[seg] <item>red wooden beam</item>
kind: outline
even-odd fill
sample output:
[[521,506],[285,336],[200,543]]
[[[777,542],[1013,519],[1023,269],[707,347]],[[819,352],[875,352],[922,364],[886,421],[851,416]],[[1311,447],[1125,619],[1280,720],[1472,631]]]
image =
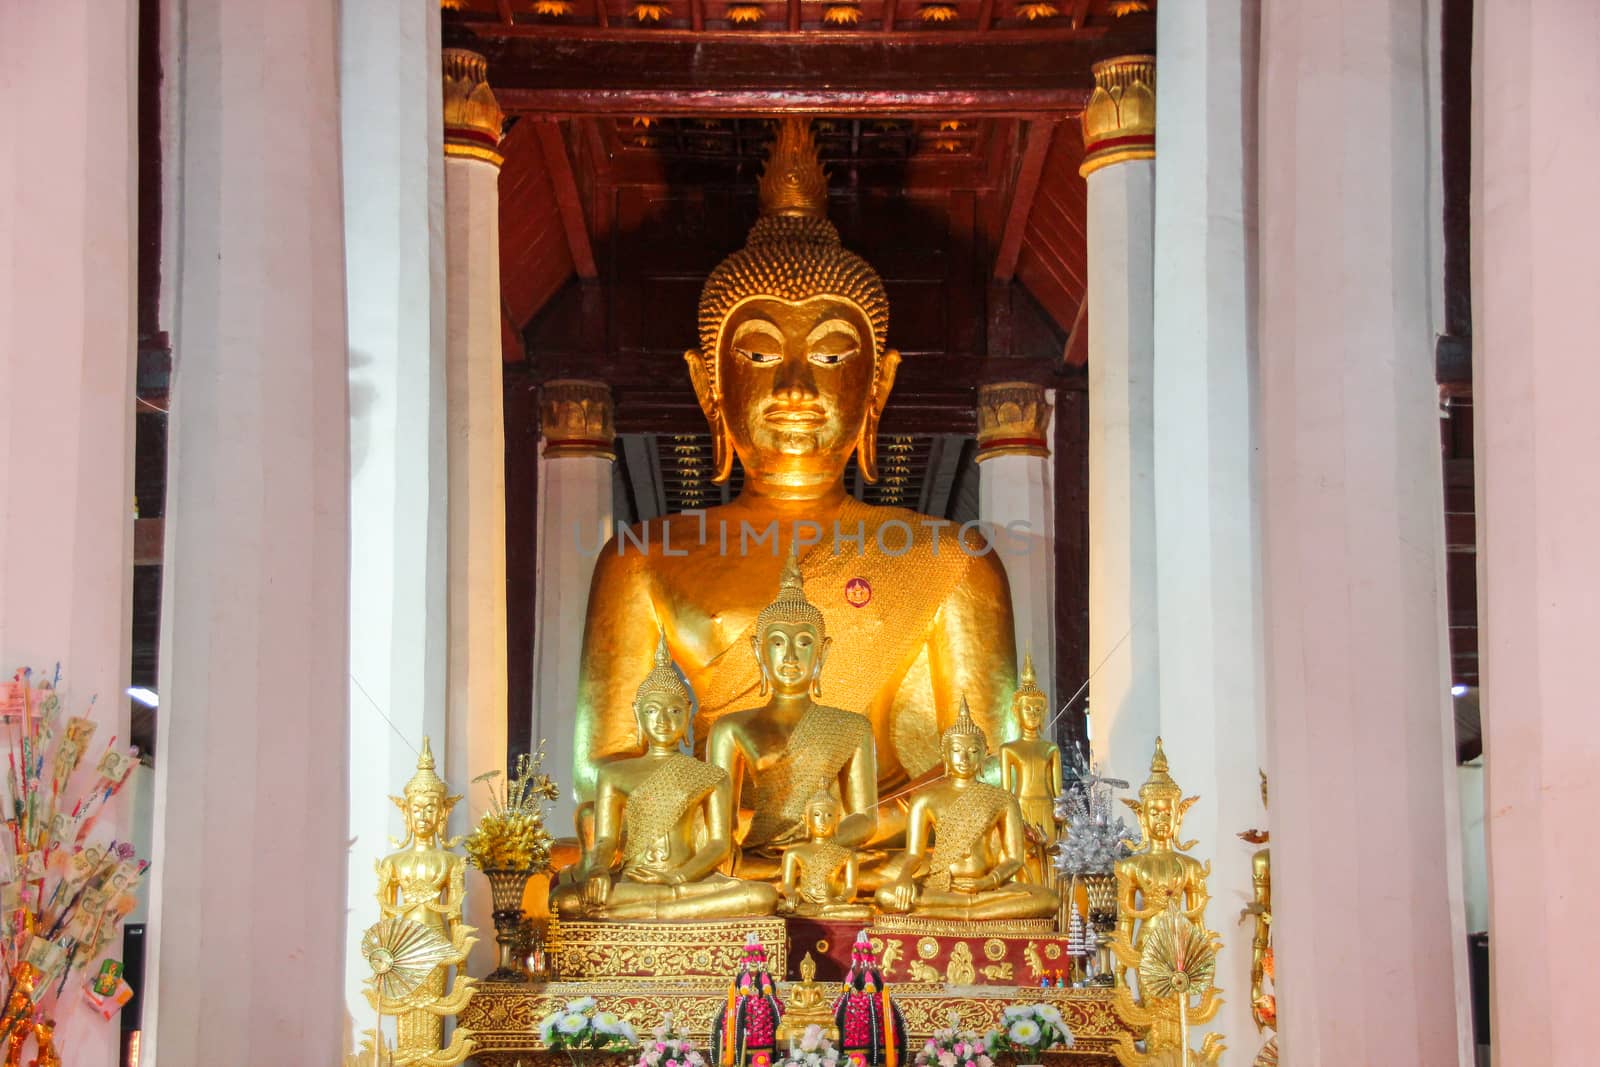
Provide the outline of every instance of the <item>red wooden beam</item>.
[[705,28],[705,0],[691,0],[691,27],[694,32],[702,32]]
[[510,0],[497,0],[497,7],[502,25],[509,26],[514,25],[515,21],[512,6]]
[[981,0],[977,17],[977,27],[980,32],[991,30],[994,16],[995,0]]
[[801,0],[788,0],[788,9],[787,13],[788,19],[788,31],[797,32],[802,29],[802,17]]
[[1074,30],[1079,30],[1083,28],[1087,18],[1090,0],[1075,0],[1070,17],[1070,27]]
[[1080,303],[1064,349],[1063,362],[1067,367],[1082,367],[1087,365],[1087,341],[1086,318],[1087,298]]
[[884,0],[881,29],[885,33],[891,33],[895,31],[896,0]]
[[588,232],[583,215],[581,201],[559,124],[555,119],[537,120],[536,129],[540,142],[576,273],[583,279],[597,278],[597,269]]
[[934,118],[987,116],[1019,118],[1056,117],[1081,114],[1089,95],[1088,89],[1068,88],[1023,92],[1001,89],[955,90],[851,90],[728,89],[686,90],[642,87],[603,89],[496,89],[496,100],[508,114],[556,117],[648,115],[656,117],[698,116],[768,116],[781,114],[894,115]]
[[1008,282],[1014,276],[1028,220],[1057,123],[1053,120],[1036,119],[1029,124],[1017,179],[996,260],[994,275],[995,281]]

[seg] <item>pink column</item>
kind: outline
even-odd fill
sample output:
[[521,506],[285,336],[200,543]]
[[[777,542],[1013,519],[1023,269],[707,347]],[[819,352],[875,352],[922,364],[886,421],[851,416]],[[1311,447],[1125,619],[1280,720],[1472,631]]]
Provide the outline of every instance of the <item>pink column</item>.
[[1456,998],[1457,956],[1465,953],[1452,920],[1452,776],[1442,591],[1443,550],[1438,418],[1428,280],[1429,134],[1424,62],[1431,47],[1420,0],[1370,0],[1363,4],[1263,4],[1260,90],[1260,384],[1264,624],[1277,974],[1285,1064],[1449,1064],[1459,1062],[1464,1007]]
[[181,46],[167,68],[181,84],[175,177],[181,188],[169,464],[161,663],[162,727],[157,773],[152,979],[146,1063],[249,1067],[340,1062],[346,1017],[343,995],[348,834],[349,404],[339,124],[338,5],[331,0],[186,0]]
[[[71,705],[78,709],[94,695],[101,736],[127,737],[130,619],[135,313],[135,7],[131,0],[68,0],[53,4],[0,3],[0,126],[6,146],[0,166],[0,395],[6,404],[0,438],[0,674],[26,663],[47,670],[60,660]],[[115,1062],[119,1043],[116,1023],[104,1024],[70,988],[62,1000],[61,1037],[73,1065],[108,1067]]]
[[1497,1064],[1576,1063],[1588,1059],[1579,1036],[1594,1029],[1593,988],[1600,933],[1591,913],[1600,867],[1590,828],[1600,803],[1600,717],[1596,717],[1594,637],[1600,630],[1600,573],[1593,554],[1600,539],[1600,424],[1593,415],[1600,327],[1600,274],[1593,245],[1600,218],[1592,180],[1600,156],[1600,116],[1593,105],[1596,83],[1593,46],[1600,37],[1600,8],[1584,0],[1496,0],[1478,7],[1473,245],[1480,648],[1485,749],[1494,1048]]

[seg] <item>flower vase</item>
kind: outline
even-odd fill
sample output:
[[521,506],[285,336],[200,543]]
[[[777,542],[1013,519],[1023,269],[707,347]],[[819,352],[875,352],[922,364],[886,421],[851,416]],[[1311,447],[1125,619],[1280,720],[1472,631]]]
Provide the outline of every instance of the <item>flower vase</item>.
[[531,980],[525,966],[526,922],[522,906],[523,892],[533,872],[526,870],[484,870],[484,874],[490,883],[496,941],[499,951],[498,966],[484,980],[494,982],[527,982]]

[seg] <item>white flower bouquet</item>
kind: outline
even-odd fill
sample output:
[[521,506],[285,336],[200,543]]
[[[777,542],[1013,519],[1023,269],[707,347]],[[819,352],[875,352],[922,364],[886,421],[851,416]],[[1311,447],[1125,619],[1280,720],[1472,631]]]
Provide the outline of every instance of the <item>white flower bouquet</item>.
[[632,1025],[614,1013],[599,1010],[595,997],[584,997],[567,1003],[563,1010],[548,1016],[539,1023],[539,1038],[551,1051],[565,1051],[574,1065],[582,1064],[590,1053],[621,1052],[635,1047],[639,1042]]
[[1052,1004],[1012,1004],[1004,1009],[1001,1028],[989,1032],[984,1039],[985,1050],[993,1055],[1005,1055],[1020,1063],[1038,1063],[1043,1052],[1058,1045],[1073,1046],[1074,1040],[1059,1012]]
[[837,1067],[843,1057],[818,1025],[809,1025],[791,1050],[773,1061],[773,1067]]
[[959,1029],[956,1024],[957,1020],[952,1012],[951,1026],[934,1032],[914,1057],[914,1067],[995,1067],[994,1061],[989,1054],[988,1042],[974,1032]]
[[669,1012],[652,1033],[652,1039],[642,1043],[635,1067],[707,1067],[706,1061],[687,1034],[677,1029]]

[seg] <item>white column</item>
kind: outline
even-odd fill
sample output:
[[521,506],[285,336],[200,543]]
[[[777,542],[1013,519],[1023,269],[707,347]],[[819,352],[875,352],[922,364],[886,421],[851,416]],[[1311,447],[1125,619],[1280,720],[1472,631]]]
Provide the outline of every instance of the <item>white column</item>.
[[[1011,588],[1016,647],[1019,657],[1031,653],[1040,677],[1054,679],[1054,498],[1049,446],[1054,406],[1043,387],[1024,382],[1003,382],[980,386],[978,396],[979,518],[996,527],[996,552],[1004,563]],[[1057,706],[1071,694],[1052,694]]]
[[1427,34],[1420,0],[1378,0],[1313,14],[1290,5],[1262,4],[1259,153],[1260,458],[1266,690],[1272,792],[1274,932],[1285,1063],[1457,1063],[1466,1047],[1456,979],[1466,948],[1456,911],[1460,882],[1443,601],[1442,485],[1429,292],[1430,190],[1425,58],[1439,44]]
[[[0,654],[5,674],[24,664],[49,672],[59,660],[70,704],[79,709],[95,696],[99,736],[128,738],[132,553],[132,479],[135,342],[136,6],[133,2],[68,1],[57,5],[7,4],[0,8],[0,123],[8,148],[0,168],[0,288],[0,394],[8,399],[0,443]],[[107,1067],[116,1061],[118,1029],[82,1007],[71,989],[62,997],[61,1038],[74,1064]]]
[[[448,720],[444,778],[467,799],[456,808],[452,832],[465,832],[487,808],[487,791],[470,783],[477,774],[505,768],[508,741],[504,427],[499,268],[498,195],[500,112],[487,82],[483,56],[451,48],[443,53],[444,107],[445,239],[447,253],[448,615]],[[486,880],[476,876],[469,878],[466,921],[488,932],[492,912]],[[471,954],[469,972],[481,975],[494,967],[494,939],[485,932]]]
[[161,666],[162,724],[155,820],[152,958],[147,1063],[264,1065],[338,1062],[343,1045],[348,774],[348,419],[336,6],[323,0],[286,0],[268,5],[187,0],[181,52],[168,68],[182,85],[175,178],[182,188],[169,457]]
[[1600,430],[1587,404],[1600,374],[1593,357],[1600,316],[1592,239],[1600,220],[1589,177],[1600,160],[1600,116],[1581,102],[1595,90],[1592,44],[1600,35],[1600,9],[1578,0],[1545,4],[1503,0],[1477,7],[1473,207],[1474,352],[1481,697],[1485,743],[1494,1057],[1497,1065],[1579,1062],[1573,1036],[1593,1028],[1593,971],[1600,937],[1588,913],[1600,867],[1591,836],[1592,815],[1600,806],[1600,722],[1594,715],[1594,634],[1600,631],[1600,578],[1591,553],[1600,536],[1600,473],[1587,459],[1600,445]]
[[1090,729],[1093,753],[1103,773],[1137,783],[1144,779],[1159,728],[1153,425],[1153,281],[1155,74],[1152,56],[1105,60],[1094,67],[1096,87],[1084,115],[1088,279],[1089,525]]
[[1254,21],[1243,18],[1243,0],[1198,0],[1158,9],[1159,68],[1154,292],[1154,438],[1161,723],[1166,750],[1186,791],[1201,798],[1185,819],[1184,835],[1199,840],[1197,852],[1211,860],[1209,925],[1223,934],[1217,981],[1226,994],[1222,1012],[1208,1029],[1224,1034],[1230,1058],[1248,1064],[1265,1038],[1257,1034],[1250,1008],[1251,927],[1236,925],[1240,910],[1252,900],[1251,847],[1235,838],[1238,831],[1266,825],[1257,776],[1264,763],[1258,733],[1263,717],[1253,394],[1255,336],[1247,296],[1251,283],[1246,252],[1255,220],[1244,189],[1247,160],[1253,165],[1255,109],[1244,104],[1254,84]]
[[447,483],[445,437],[443,175],[438,4],[432,0],[345,0],[340,9],[341,105],[351,412],[350,735],[350,836],[345,994],[352,1035],[372,1026],[372,1012],[361,992],[370,968],[355,950],[366,927],[377,920],[374,867],[399,827],[398,814],[387,800],[414,774],[420,739],[428,734],[442,749],[445,741]]
[[[590,581],[597,554],[613,532],[613,467],[615,459],[612,399],[608,385],[598,381],[552,380],[542,385],[540,403],[541,434],[545,441],[538,471],[538,511],[534,665],[535,669],[534,743],[544,742],[546,770],[572,767],[580,656]],[[576,802],[571,789],[564,788],[549,821],[557,837],[573,833]]]

